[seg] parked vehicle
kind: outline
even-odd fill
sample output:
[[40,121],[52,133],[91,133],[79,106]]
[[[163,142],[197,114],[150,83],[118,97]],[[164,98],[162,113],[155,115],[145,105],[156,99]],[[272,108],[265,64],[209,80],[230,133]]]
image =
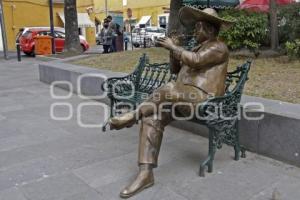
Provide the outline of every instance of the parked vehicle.
[[144,42],[146,42],[146,46],[149,47],[149,46],[153,46],[155,42],[158,38],[165,37],[166,35],[166,31],[164,28],[156,27],[148,27],[144,28],[137,28],[133,29],[132,34],[132,44],[136,47],[144,46]]
[[150,37],[152,41],[155,41],[159,38],[167,36],[166,35],[166,29],[159,27],[146,27],[145,30],[146,32]]
[[[27,55],[33,56],[34,55],[35,43],[34,39],[36,36],[43,35],[51,35],[51,32],[49,27],[27,27],[29,28],[24,28],[19,31],[23,32],[18,36],[21,48],[22,51]],[[55,51],[58,52],[62,52],[64,48],[65,38],[65,32],[64,28],[56,27],[55,26],[54,32],[55,40],[54,38],[55,44]],[[83,52],[89,49],[89,45],[85,38],[82,36],[80,36],[80,42],[82,49]]]

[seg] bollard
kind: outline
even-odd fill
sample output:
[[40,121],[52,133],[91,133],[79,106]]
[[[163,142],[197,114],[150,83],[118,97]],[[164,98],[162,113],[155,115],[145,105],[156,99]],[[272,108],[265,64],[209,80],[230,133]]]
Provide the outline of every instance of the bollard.
[[128,39],[126,37],[124,41],[125,45],[125,51],[129,50],[128,49]]
[[144,36],[144,42],[143,40],[144,46],[145,49],[146,47],[146,38]]
[[17,52],[17,56],[18,62],[21,62],[21,50],[19,41],[17,41],[16,46]]

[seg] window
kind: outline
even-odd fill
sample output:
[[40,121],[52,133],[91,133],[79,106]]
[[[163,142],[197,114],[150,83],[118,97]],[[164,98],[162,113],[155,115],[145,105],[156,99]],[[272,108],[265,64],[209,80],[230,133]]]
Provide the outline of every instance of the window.
[[123,0],[123,6],[127,6],[127,0]]

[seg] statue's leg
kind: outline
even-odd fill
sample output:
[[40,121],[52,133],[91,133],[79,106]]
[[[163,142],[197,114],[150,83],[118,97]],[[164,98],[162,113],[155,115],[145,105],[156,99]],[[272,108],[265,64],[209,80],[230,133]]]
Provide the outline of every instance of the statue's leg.
[[138,155],[139,172],[135,179],[122,191],[121,190],[120,196],[123,198],[127,198],[132,196],[146,188],[151,187],[154,183],[154,178],[152,169],[157,167],[157,162],[161,144],[163,135],[164,128],[167,124],[171,122],[171,113],[163,113],[161,119],[156,119],[154,116],[144,117],[143,116],[140,130],[139,147],[139,157]]
[[145,117],[142,118],[142,121],[140,131],[139,152],[139,164],[150,164],[154,166],[152,167],[156,167],[162,139],[163,135],[164,127],[172,121],[171,113],[162,113],[161,119],[157,119],[153,116]]
[[159,88],[155,91],[154,91],[152,95],[135,110],[131,112],[126,113],[122,115],[117,116],[110,118],[108,122],[110,125],[111,129],[117,129],[117,130],[121,129],[125,127],[130,127],[135,124],[135,122],[143,117],[147,117],[157,113],[159,108],[159,104],[166,102],[173,102],[174,98],[169,99],[166,97],[169,97],[174,87],[174,82],[169,82],[169,83]]
[[138,111],[139,115],[145,117],[147,117],[157,113],[158,111],[159,113],[159,106],[161,103],[174,102],[178,100],[173,97],[175,95],[171,95],[175,92],[175,84],[174,82],[170,82],[165,85],[159,88],[152,93],[148,99],[139,106]]

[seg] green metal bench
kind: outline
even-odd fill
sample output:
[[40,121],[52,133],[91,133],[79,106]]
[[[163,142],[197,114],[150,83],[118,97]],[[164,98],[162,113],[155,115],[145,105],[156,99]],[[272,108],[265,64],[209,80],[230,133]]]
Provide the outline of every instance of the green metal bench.
[[[204,176],[205,167],[208,166],[208,172],[213,172],[213,161],[216,150],[221,148],[224,143],[234,147],[235,153],[235,160],[239,160],[240,156],[245,157],[245,148],[240,145],[239,140],[239,133],[238,126],[239,118],[240,102],[244,86],[248,78],[248,74],[251,65],[251,61],[247,61],[247,62],[237,67],[235,71],[227,73],[226,86],[226,91],[224,96],[216,97],[211,97],[199,106],[199,115],[203,118],[191,120],[207,126],[209,130],[209,150],[207,158],[200,164],[199,176]],[[176,75],[170,72],[170,67],[168,63],[158,64],[157,63],[151,64],[145,54],[140,58],[139,63],[134,72],[124,77],[115,77],[107,79],[102,86],[102,89],[107,91],[107,95],[111,103],[111,117],[121,113],[115,110],[122,110],[122,108],[118,108],[118,104],[123,103],[119,106],[130,105],[132,105],[130,109],[135,109],[141,103],[156,89],[168,82],[172,80],[176,80]],[[106,131],[107,123],[103,127],[103,131]]]

